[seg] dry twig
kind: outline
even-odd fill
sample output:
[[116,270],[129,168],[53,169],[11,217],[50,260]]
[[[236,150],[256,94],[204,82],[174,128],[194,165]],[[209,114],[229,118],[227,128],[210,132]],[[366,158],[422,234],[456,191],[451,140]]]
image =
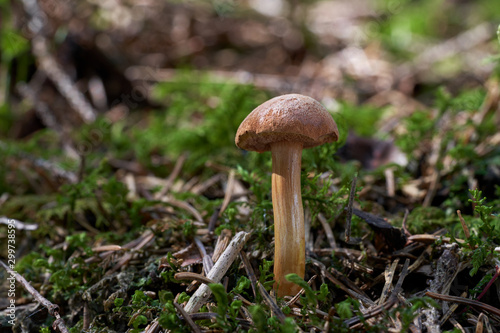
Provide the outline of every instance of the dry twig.
[[180,305],[176,302],[173,303],[175,307],[186,321],[191,328],[193,332],[197,333],[201,333],[201,331],[199,327],[195,323],[191,317],[189,315],[182,307],[181,305]]
[[483,310],[500,317],[500,309],[494,307],[488,304],[474,300],[469,300],[471,299],[455,296],[445,295],[432,292],[428,291],[425,295],[430,297],[436,299],[448,302],[453,302],[461,304],[467,305]]
[[200,274],[195,273],[191,272],[179,272],[174,275],[175,280],[193,280],[201,282],[201,283],[210,284],[216,283],[216,282]]
[[0,263],[10,276],[14,276],[17,281],[22,285],[25,290],[29,293],[43,306],[47,309],[50,315],[56,318],[53,324],[53,329],[58,329],[62,333],[67,333],[69,332],[63,320],[60,316],[59,311],[59,306],[52,303],[44,297],[34,288],[30,284],[25,278],[13,270],[1,260]]
[[[230,243],[224,252],[208,274],[207,277],[217,283],[220,281],[225,274],[248,239],[250,234],[242,231],[235,235]],[[211,293],[211,291],[207,284],[202,284],[193,295],[184,309],[189,314],[197,312],[206,301]]]
[[240,257],[242,261],[245,268],[245,270],[250,281],[254,297],[256,297],[257,293],[257,279],[254,271],[252,266],[245,252],[244,251],[240,251]]
[[348,205],[346,209],[347,212],[346,217],[346,221],[345,242],[349,244],[356,244],[360,243],[360,239],[351,239],[351,222],[352,218],[353,208],[354,199],[356,191],[357,176],[356,174],[353,178],[351,186],[349,198]]

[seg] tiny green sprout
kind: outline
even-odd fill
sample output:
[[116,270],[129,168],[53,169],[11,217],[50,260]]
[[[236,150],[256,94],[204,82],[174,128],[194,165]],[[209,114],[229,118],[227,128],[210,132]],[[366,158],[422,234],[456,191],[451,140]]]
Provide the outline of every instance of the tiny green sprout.
[[24,52],[29,49],[29,41],[16,31],[10,29],[6,29],[7,31],[2,32],[0,35],[0,45],[2,49],[3,56],[6,61],[9,61],[20,55],[23,51]]
[[462,331],[458,328],[455,327],[453,330],[449,331],[443,331],[443,333],[461,333]]
[[185,237],[193,237],[196,233],[196,227],[192,221],[188,220],[183,225],[183,233]]
[[160,290],[158,293],[158,297],[161,303],[164,304],[168,301],[174,300],[174,296],[172,292],[168,290]]
[[140,315],[136,317],[132,324],[135,329],[142,325],[146,325],[148,323],[148,319],[143,315]]
[[327,284],[323,283],[322,283],[320,287],[320,291],[317,293],[317,297],[319,301],[325,302],[326,301],[329,294],[329,292]]
[[261,333],[268,332],[267,321],[267,316],[262,306],[258,305],[254,305],[249,307],[249,311],[251,315],[252,319],[257,331],[257,332]]
[[233,319],[235,319],[238,315],[243,303],[241,300],[235,300],[230,304],[229,309],[229,316]]
[[473,245],[478,244],[477,248],[472,251],[471,260],[473,268],[471,269],[470,274],[472,276],[476,274],[481,266],[485,264],[490,255],[494,252],[496,245],[495,241],[500,237],[500,232],[498,222],[498,217],[493,216],[493,206],[487,206],[485,202],[487,199],[482,197],[482,192],[476,189],[469,191],[473,198],[468,200],[474,205],[474,210],[479,216],[479,223],[476,223],[476,228],[480,231],[480,235],[472,237],[467,241]]
[[186,326],[182,323],[180,319],[177,315],[175,307],[172,300],[169,300],[165,305],[164,310],[159,317],[158,322],[162,328],[170,330],[174,332],[188,332]]
[[280,324],[279,331],[283,333],[292,333],[297,332],[297,328],[295,323],[294,323],[292,318],[288,317],[289,318],[285,318],[285,320],[283,324]]
[[238,300],[234,301],[230,304],[229,303],[228,296],[223,285],[219,283],[214,283],[209,285],[217,304],[217,314],[216,321],[218,326],[224,330],[227,331],[231,329],[231,324],[227,315],[229,315],[233,321],[236,317],[240,308],[241,308],[242,302]]
[[347,319],[352,318],[354,314],[352,310],[352,307],[356,308],[355,309],[359,308],[359,304],[356,300],[349,298],[345,300],[336,304],[335,303],[335,308],[339,317],[343,320]]
[[249,288],[251,284],[249,279],[245,276],[244,275],[240,277],[236,285],[233,289],[232,291],[237,294],[241,294],[244,290]]
[[191,296],[187,294],[187,293],[183,291],[183,292],[180,293],[178,297],[178,303],[183,304],[181,303],[188,302]]
[[144,292],[140,290],[136,290],[133,296],[132,297],[132,304],[135,305],[141,306],[145,303],[150,299]]
[[114,301],[115,308],[116,307],[121,307],[123,305],[124,301],[124,299],[122,298],[116,298]]
[[274,274],[271,270],[272,264],[273,266],[273,261],[268,261],[264,259],[262,265],[259,265],[259,269],[260,273],[259,282],[264,286],[266,290],[270,289],[274,283]]
[[229,305],[228,298],[227,294],[224,288],[221,284],[217,284],[213,283],[215,284],[210,284],[209,286],[216,300],[217,304],[217,312],[219,316],[224,317],[227,311]]

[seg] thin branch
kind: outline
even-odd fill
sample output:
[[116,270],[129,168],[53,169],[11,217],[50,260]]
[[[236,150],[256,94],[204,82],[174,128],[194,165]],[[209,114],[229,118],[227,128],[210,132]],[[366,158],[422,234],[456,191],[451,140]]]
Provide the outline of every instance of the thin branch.
[[174,166],[173,170],[169,176],[164,186],[161,190],[160,192],[155,195],[156,198],[160,198],[166,195],[169,191],[175,180],[178,176],[180,173],[182,169],[182,167],[187,158],[187,154],[183,152],[177,160]]
[[256,297],[257,293],[257,281],[255,273],[247,256],[245,252],[244,251],[240,251],[240,257],[242,261],[245,268],[245,270],[250,281],[254,297]]
[[347,213],[346,215],[345,238],[345,242],[349,244],[359,244],[360,240],[356,238],[357,239],[351,239],[351,222],[352,218],[353,208],[354,199],[356,191],[357,176],[356,174],[353,178],[351,186],[348,204],[346,208]]
[[460,210],[458,210],[456,211],[461,223],[462,227],[464,231],[464,234],[467,241],[470,237],[470,232],[464,219],[462,215]]
[[191,272],[179,272],[174,275],[175,280],[192,280],[202,282],[200,283],[211,284],[216,283],[216,282],[200,274],[195,273]]
[[206,275],[211,270],[214,264],[212,260],[211,256],[208,255],[204,246],[200,239],[198,237],[194,237],[194,241],[199,251],[203,261],[203,269]]
[[471,300],[467,298],[460,297],[440,294],[432,292],[426,292],[426,296],[436,299],[448,302],[453,302],[474,307],[491,313],[495,315],[500,317],[500,309],[494,307],[485,303],[474,300]]
[[389,290],[392,285],[392,283],[395,271],[399,262],[399,258],[395,259],[391,266],[386,267],[386,269],[385,274],[384,272],[386,282],[383,288],[380,299],[377,303],[380,305],[385,301],[389,293]]
[[26,291],[30,293],[41,305],[48,309],[49,314],[56,318],[53,324],[53,328],[56,329],[56,328],[62,333],[69,333],[69,332],[63,320],[59,314],[59,306],[52,303],[44,297],[34,288],[33,288],[25,278],[13,270],[7,265],[2,261],[0,261],[0,265],[4,267],[4,269],[20,283]]
[[29,18],[28,25],[28,29],[34,34],[34,38],[32,39],[33,53],[38,60],[40,69],[51,79],[61,93],[67,100],[73,109],[78,112],[82,119],[87,123],[91,123],[95,121],[96,117],[96,112],[88,102],[83,94],[77,89],[67,73],[63,69],[53,56],[49,53],[48,41],[45,36],[47,31],[47,18],[45,14],[39,6],[37,0],[22,0],[23,7]]
[[[250,234],[242,231],[236,234],[226,249],[210,271],[207,276],[207,278],[212,280],[217,283],[220,281],[234,261],[248,239]],[[211,294],[211,291],[208,285],[202,284],[193,295],[184,309],[189,314],[197,312],[206,301]]]
[[265,302],[280,321],[283,324],[285,321],[286,317],[282,311],[278,306],[276,303],[265,289],[263,285],[259,282],[257,282],[257,287],[259,292],[262,296],[264,301]]
[[61,179],[69,183],[73,184],[77,183],[77,176],[73,172],[62,169],[60,166],[50,161],[45,160],[34,156],[23,151],[14,151],[10,149],[8,145],[2,141],[0,141],[0,149],[11,153],[18,158],[31,164],[34,169],[39,168],[47,171],[53,176]]
[[197,333],[201,333],[201,331],[199,327],[198,326],[190,316],[182,307],[181,305],[180,305],[176,302],[173,303],[173,304],[177,310],[182,316],[191,328],[193,332]]
[[229,173],[226,189],[224,198],[219,213],[219,217],[221,217],[223,212],[225,211],[229,204],[232,198],[232,195],[234,191],[235,177],[235,170],[231,169]]

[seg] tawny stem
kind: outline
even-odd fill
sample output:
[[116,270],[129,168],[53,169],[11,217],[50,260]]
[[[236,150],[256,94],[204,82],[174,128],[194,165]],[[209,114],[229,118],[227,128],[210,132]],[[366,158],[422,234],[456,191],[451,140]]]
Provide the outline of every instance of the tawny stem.
[[275,241],[274,273],[276,282],[275,289],[280,297],[294,295],[300,290],[299,286],[285,279],[286,274],[295,273],[304,279],[305,267],[305,240],[304,217],[301,193],[301,165],[302,143],[284,142],[278,142],[271,145],[272,159],[272,198],[274,215]]

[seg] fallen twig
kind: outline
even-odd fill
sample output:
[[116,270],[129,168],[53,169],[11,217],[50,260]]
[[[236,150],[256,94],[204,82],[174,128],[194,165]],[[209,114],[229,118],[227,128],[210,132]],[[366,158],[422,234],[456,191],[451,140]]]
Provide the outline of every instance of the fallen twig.
[[48,42],[46,38],[41,36],[37,36],[32,40],[33,46],[33,52],[40,62],[40,67],[54,83],[59,91],[67,100],[71,106],[81,117],[86,123],[91,123],[95,121],[96,117],[96,112],[80,91],[76,88],[68,75],[64,71],[53,56],[48,52]]
[[357,178],[357,174],[353,178],[350,191],[348,204],[346,208],[347,213],[346,215],[345,238],[345,242],[349,244],[359,244],[360,240],[356,238],[357,239],[351,239],[351,223],[353,210],[353,206],[356,189]]
[[62,333],[69,333],[64,321],[59,314],[59,306],[52,303],[44,297],[34,288],[30,284],[25,278],[13,270],[1,260],[0,263],[8,273],[12,276],[22,285],[24,289],[28,292],[43,306],[48,309],[49,314],[56,318],[52,326],[54,330],[56,328]]
[[[312,263],[316,266],[321,269],[321,274],[329,280],[335,285],[346,293],[353,298],[359,299],[363,303],[368,306],[371,306],[375,304],[368,296],[351,281],[346,277],[338,273],[339,279],[333,276],[333,274],[328,271],[323,263],[317,260],[311,258]],[[337,274],[338,272],[332,268],[331,269]]]
[[203,271],[204,271],[206,275],[212,268],[214,264],[212,260],[211,256],[208,255],[204,246],[200,239],[198,237],[194,237],[194,241],[199,251],[202,258],[203,266]]
[[4,216],[0,216],[0,224],[10,225],[10,224],[14,223],[16,229],[21,230],[26,230],[30,231],[39,229],[38,228],[38,224],[30,224],[20,221],[16,219],[10,218]]
[[196,324],[190,316],[182,307],[182,306],[177,303],[178,302],[173,302],[173,304],[177,310],[182,316],[191,328],[193,332],[197,333],[201,333],[201,332],[200,328]]
[[47,17],[40,7],[37,1],[22,0],[24,10],[29,18],[28,29],[32,32],[34,36],[32,40],[32,50],[39,63],[40,70],[46,73],[47,77],[49,77],[74,110],[78,112],[82,119],[87,123],[91,123],[95,121],[96,117],[96,112],[92,107],[83,94],[75,87],[68,74],[64,71],[60,65],[49,51],[49,42],[45,36],[47,33]]
[[[130,252],[125,252],[124,254],[112,268],[105,273],[105,275],[110,275],[114,273],[124,265],[128,263],[132,258],[134,256],[135,252],[141,249],[154,239],[155,235],[151,230],[146,230],[136,241],[140,242],[132,248]],[[127,243],[123,248],[129,248]],[[107,253],[109,252],[104,252]]]
[[[324,230],[331,248],[334,249],[337,247],[334,235],[331,227],[327,220],[323,214],[319,213],[317,217],[321,224]],[[352,209],[351,212],[352,214]]]
[[216,283],[216,282],[200,274],[195,273],[191,272],[179,272],[174,275],[175,280],[193,280],[201,282],[207,284]]
[[494,307],[485,303],[470,299],[456,296],[445,295],[432,292],[426,292],[426,296],[436,299],[448,302],[453,302],[461,304],[467,305],[481,309],[500,317],[500,309]]
[[[287,306],[289,307],[295,304],[295,303],[300,297],[302,295],[305,293],[305,289],[303,287],[291,300],[286,303]],[[307,283],[309,284],[307,285],[311,285],[314,280],[316,279],[317,275],[313,275],[309,280]]]
[[381,296],[377,303],[380,305],[383,304],[386,299],[388,295],[390,290],[389,289],[392,285],[392,283],[395,271],[399,262],[399,258],[395,259],[391,266],[386,267],[386,270],[384,274],[386,282],[384,286],[382,291]]
[[259,282],[257,282],[257,288],[259,292],[263,298],[264,302],[268,305],[271,310],[276,316],[280,321],[282,323],[286,322],[285,321],[286,317],[282,311],[273,299],[265,289],[263,285]]
[[439,240],[443,242],[444,243],[453,243],[454,241],[461,244],[465,243],[465,241],[461,239],[452,239],[449,237],[444,237],[437,235],[423,234],[419,234],[417,235],[413,235],[409,237],[408,236],[408,241],[414,242],[429,243],[434,243],[434,242]]
[[421,71],[431,68],[433,64],[445,59],[475,48],[479,45],[491,39],[494,34],[494,27],[488,22],[484,22],[468,30],[463,32],[456,36],[432,47],[427,48],[425,52],[422,53],[412,61],[414,67]]
[[161,190],[161,191],[156,194],[154,198],[161,198],[166,195],[169,191],[175,180],[177,178],[180,173],[182,169],[182,167],[187,158],[187,153],[182,153],[176,162],[173,170],[170,174],[165,184]]
[[234,191],[235,179],[235,170],[231,169],[229,173],[228,178],[225,194],[219,213],[219,217],[221,217],[224,211],[225,211],[229,204],[232,198],[232,195]]
[[[77,176],[72,172],[63,169],[59,166],[54,163],[34,156],[25,152],[19,151],[14,153],[15,156],[31,164],[35,169],[39,168],[47,171],[52,175],[69,183],[74,184],[77,182]],[[0,141],[0,149],[4,150],[8,150],[7,144]]]
[[482,292],[478,295],[477,300],[480,300],[486,293],[496,280],[500,275],[500,266],[497,265],[495,268],[495,273],[486,286]]
[[374,317],[391,308],[396,304],[397,300],[397,294],[401,291],[403,282],[409,272],[409,259],[407,259],[403,267],[402,271],[396,284],[391,295],[385,303],[378,305],[373,307],[367,311],[362,315],[351,318],[344,322],[353,330],[362,320],[366,320],[370,318]]
[[52,113],[48,105],[44,102],[37,98],[36,94],[27,83],[18,83],[17,90],[23,98],[27,99],[33,106],[37,115],[46,127],[51,129],[55,131],[60,134],[62,133],[62,129],[56,118]]
[[[236,257],[241,250],[248,239],[250,234],[242,231],[235,235],[226,249],[207,275],[207,278],[212,280],[217,283],[220,281],[236,258]],[[207,284],[202,284],[193,295],[188,302],[184,309],[189,314],[197,312],[206,301],[212,292]]]
[[250,281],[254,297],[256,297],[257,293],[257,280],[252,266],[245,252],[244,251],[240,251],[240,257],[242,261],[245,268],[245,270]]

